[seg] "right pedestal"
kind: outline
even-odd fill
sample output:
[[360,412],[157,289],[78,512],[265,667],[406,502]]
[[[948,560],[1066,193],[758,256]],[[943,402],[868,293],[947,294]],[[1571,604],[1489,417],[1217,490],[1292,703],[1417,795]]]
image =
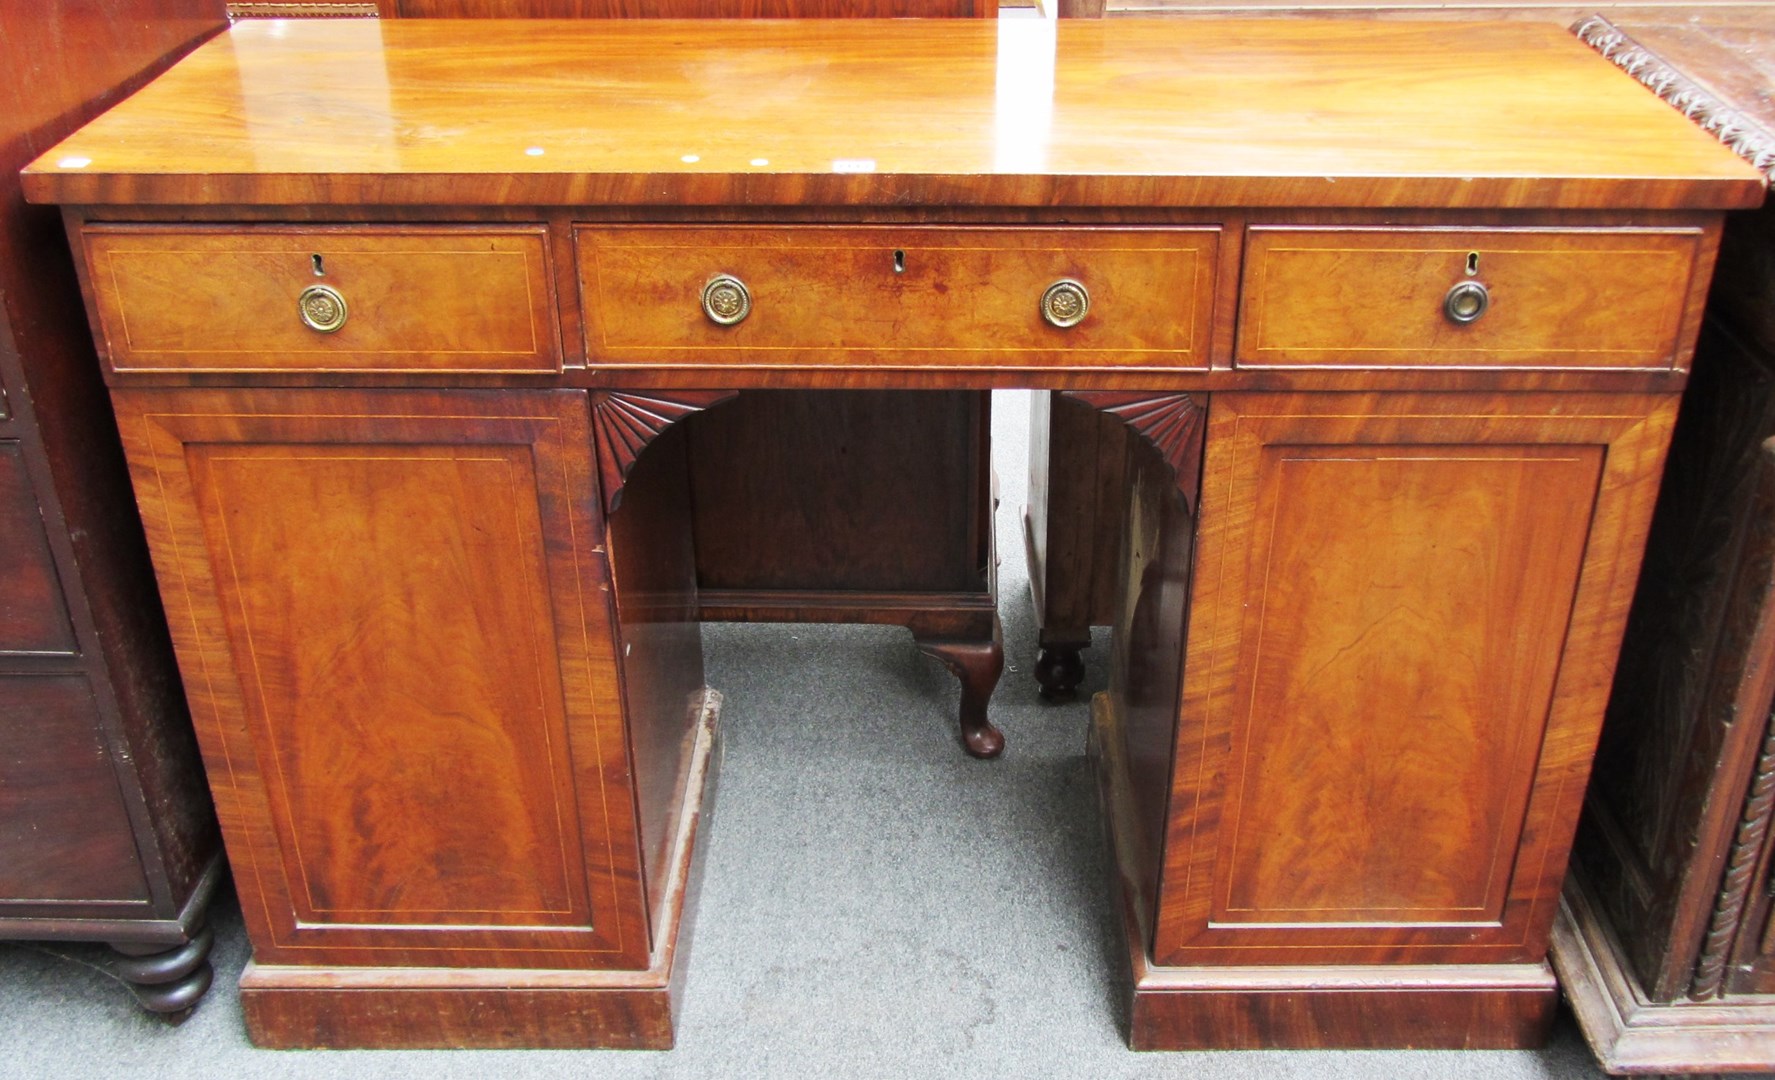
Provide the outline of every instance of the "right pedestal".
[[1207,403],[1199,496],[1185,455],[1140,442],[1128,458],[1129,496],[1111,688],[1095,702],[1094,736],[1129,938],[1133,992],[1130,1041],[1137,1048],[1379,1047],[1488,1048],[1534,1046],[1544,1039],[1557,1000],[1546,945],[1676,405],[1673,395],[1227,393]]

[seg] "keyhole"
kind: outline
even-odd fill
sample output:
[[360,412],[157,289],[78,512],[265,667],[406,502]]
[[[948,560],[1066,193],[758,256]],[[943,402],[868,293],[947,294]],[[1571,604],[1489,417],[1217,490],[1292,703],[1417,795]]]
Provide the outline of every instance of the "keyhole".
[[1468,253],[1466,263],[1466,274],[1469,276],[1477,276],[1479,269],[1479,263],[1480,257],[1478,252],[1474,251]]
[[905,255],[903,250],[895,250],[893,254],[893,266],[895,274],[904,273],[905,269]]
[[313,274],[318,277],[324,276],[325,272],[322,254],[311,254],[311,261]]

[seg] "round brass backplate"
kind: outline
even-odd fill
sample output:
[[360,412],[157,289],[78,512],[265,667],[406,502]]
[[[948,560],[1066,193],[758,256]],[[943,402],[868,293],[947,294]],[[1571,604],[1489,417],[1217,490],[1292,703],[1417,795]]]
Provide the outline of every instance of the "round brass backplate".
[[326,285],[311,285],[303,290],[298,298],[299,314],[302,322],[311,329],[321,333],[334,333],[344,326],[348,317],[348,310],[345,298],[335,289]]
[[704,287],[701,299],[703,311],[711,321],[723,326],[731,326],[743,321],[749,314],[752,306],[750,294],[744,283],[734,276],[722,274],[712,279]]
[[1049,286],[1041,298],[1040,308],[1043,318],[1053,326],[1064,329],[1075,326],[1085,318],[1089,310],[1090,302],[1088,291],[1082,283],[1071,279],[1063,279]]

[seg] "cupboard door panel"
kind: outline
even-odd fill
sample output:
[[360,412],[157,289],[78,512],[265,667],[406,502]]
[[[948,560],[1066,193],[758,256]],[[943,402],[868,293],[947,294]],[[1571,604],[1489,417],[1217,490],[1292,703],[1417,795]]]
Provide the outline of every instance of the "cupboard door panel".
[[1670,398],[1437,395],[1240,395],[1218,395],[1211,414],[1201,512],[1202,528],[1155,957],[1162,963],[1504,962],[1539,957],[1600,716],[1674,404]]
[[[1522,823],[1522,810],[1550,699],[1558,655],[1544,644],[1563,640],[1601,457],[1598,447],[1271,446],[1263,450],[1254,555],[1262,576],[1244,633],[1254,653],[1232,754],[1242,767],[1230,778],[1221,859],[1224,869],[1212,916],[1217,923],[1497,921]],[[1338,850],[1359,873],[1303,876],[1299,869]]]
[[243,682],[275,814],[285,831],[283,852],[302,922],[453,922],[485,919],[485,899],[499,895],[505,917],[554,923],[575,913],[565,826],[571,821],[571,781],[555,742],[563,733],[564,705],[549,627],[546,569],[529,447],[333,446],[194,446],[186,449],[226,612],[249,677]]
[[254,938],[260,960],[547,966],[643,966],[649,948],[638,893],[635,840],[585,402],[579,392],[280,393],[275,411],[257,394],[223,391],[119,393],[144,512],[184,666],[211,769],[235,867],[249,866],[266,926]]

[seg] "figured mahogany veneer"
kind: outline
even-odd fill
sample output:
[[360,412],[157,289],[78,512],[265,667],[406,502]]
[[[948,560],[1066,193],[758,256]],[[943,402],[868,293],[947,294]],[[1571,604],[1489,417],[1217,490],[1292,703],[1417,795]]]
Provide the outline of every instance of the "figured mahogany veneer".
[[[1120,429],[1122,521],[1111,682],[1096,725],[1118,878],[1127,901],[1134,1046],[1502,1046],[1538,1039],[1557,1004],[1544,947],[1723,210],[1761,198],[1759,177],[1557,30],[1519,26],[892,24],[347,24],[243,27],[30,168],[32,194],[64,202],[99,328],[112,336],[100,237],[186,231],[235,245],[274,235],[298,258],[330,236],[535,236],[553,292],[494,286],[490,327],[560,325],[560,368],[427,367],[427,345],[388,369],[325,367],[315,349],[284,347],[254,371],[110,369],[111,386],[258,955],[243,983],[253,1037],[270,1045],[664,1045],[671,1036],[671,990],[708,723],[697,618],[756,600],[738,587],[699,594],[698,546],[718,555],[769,510],[747,505],[747,478],[694,467],[750,393],[761,417],[788,416],[823,391],[840,412],[875,394],[846,435],[891,449],[911,436],[866,427],[903,409],[952,410],[955,432],[981,430],[958,393],[1011,384],[1065,390]],[[1001,746],[982,709],[1000,657],[988,633],[915,625],[920,645],[964,676],[964,735],[977,755]],[[871,497],[990,488],[979,456],[921,478],[911,450]],[[1463,330],[1442,315],[1450,253],[1496,287],[1495,310]],[[881,519],[812,497],[791,503],[811,550]],[[699,308],[703,285],[724,272],[746,281],[754,308],[738,326],[716,328]],[[1042,322],[1039,293],[1059,277],[1084,283],[1093,307],[1070,331]],[[394,264],[365,326],[404,299],[448,337],[454,309],[404,284]],[[959,515],[957,583],[991,582],[992,554]],[[818,601],[897,621],[885,594],[835,589]],[[787,438],[756,459],[845,454],[846,446]],[[255,306],[291,333],[289,296],[266,288]],[[1352,254],[1290,256],[1283,243],[1317,238]],[[1267,341],[1295,350],[1271,362],[1238,350]],[[1456,129],[1447,102],[1487,101]],[[1571,359],[1600,342],[1608,362]]]
[[[245,22],[135,97],[126,113],[102,117],[25,171],[29,197],[72,204],[451,206],[1349,207],[1673,209],[1756,206],[1762,182],[1686,121],[1597,62],[1557,26],[1330,22],[1158,23],[892,20],[709,22],[389,21],[336,20],[287,25]],[[1450,103],[1485,102],[1450,124]]]
[[[193,677],[192,699],[223,725],[206,749],[228,837],[261,902],[245,904],[262,962],[518,964],[539,967],[643,967],[650,949],[636,884],[633,808],[608,792],[623,767],[624,734],[607,598],[595,585],[606,576],[584,393],[266,395],[203,390],[119,396],[115,401],[138,487],[157,494],[144,518],[163,581],[183,582],[168,598],[175,644]],[[274,834],[240,830],[243,819],[275,823]]]
[[[541,227],[337,228],[222,230],[127,227],[89,229],[84,235],[105,354],[115,371],[169,372],[426,370],[460,372],[556,372],[561,364],[545,236]],[[295,316],[303,289],[327,285],[344,297],[348,314],[343,326],[331,333],[313,331]]]
[[[1542,957],[1571,832],[1551,825],[1574,819],[1674,413],[1675,399],[1557,395],[1239,395],[1216,397],[1211,410],[1182,712],[1193,721],[1179,729],[1154,955],[1159,964],[1537,961]],[[1352,861],[1361,873],[1326,872]]]
[[[1220,230],[1213,228],[1020,230],[900,228],[579,228],[575,234],[586,323],[588,363],[598,365],[700,366],[710,364],[774,367],[807,363],[1041,367],[1055,363],[1177,367],[1206,367]],[[752,310],[740,324],[724,327],[705,317],[699,304],[704,284],[721,273],[738,277],[750,289]],[[1060,280],[1076,280],[1089,291],[1089,309],[1082,323],[1063,329],[1044,322],[1038,306],[1044,291]]]
[[[1236,363],[1246,368],[1328,365],[1371,367],[1459,365],[1572,368],[1664,368],[1687,362],[1677,344],[1694,333],[1685,323],[1685,301],[1701,256],[1701,230],[1600,230],[1310,229],[1257,226],[1249,233]],[[1444,316],[1443,303],[1449,289],[1470,281],[1489,290],[1490,305],[1474,322],[1459,326]]]

